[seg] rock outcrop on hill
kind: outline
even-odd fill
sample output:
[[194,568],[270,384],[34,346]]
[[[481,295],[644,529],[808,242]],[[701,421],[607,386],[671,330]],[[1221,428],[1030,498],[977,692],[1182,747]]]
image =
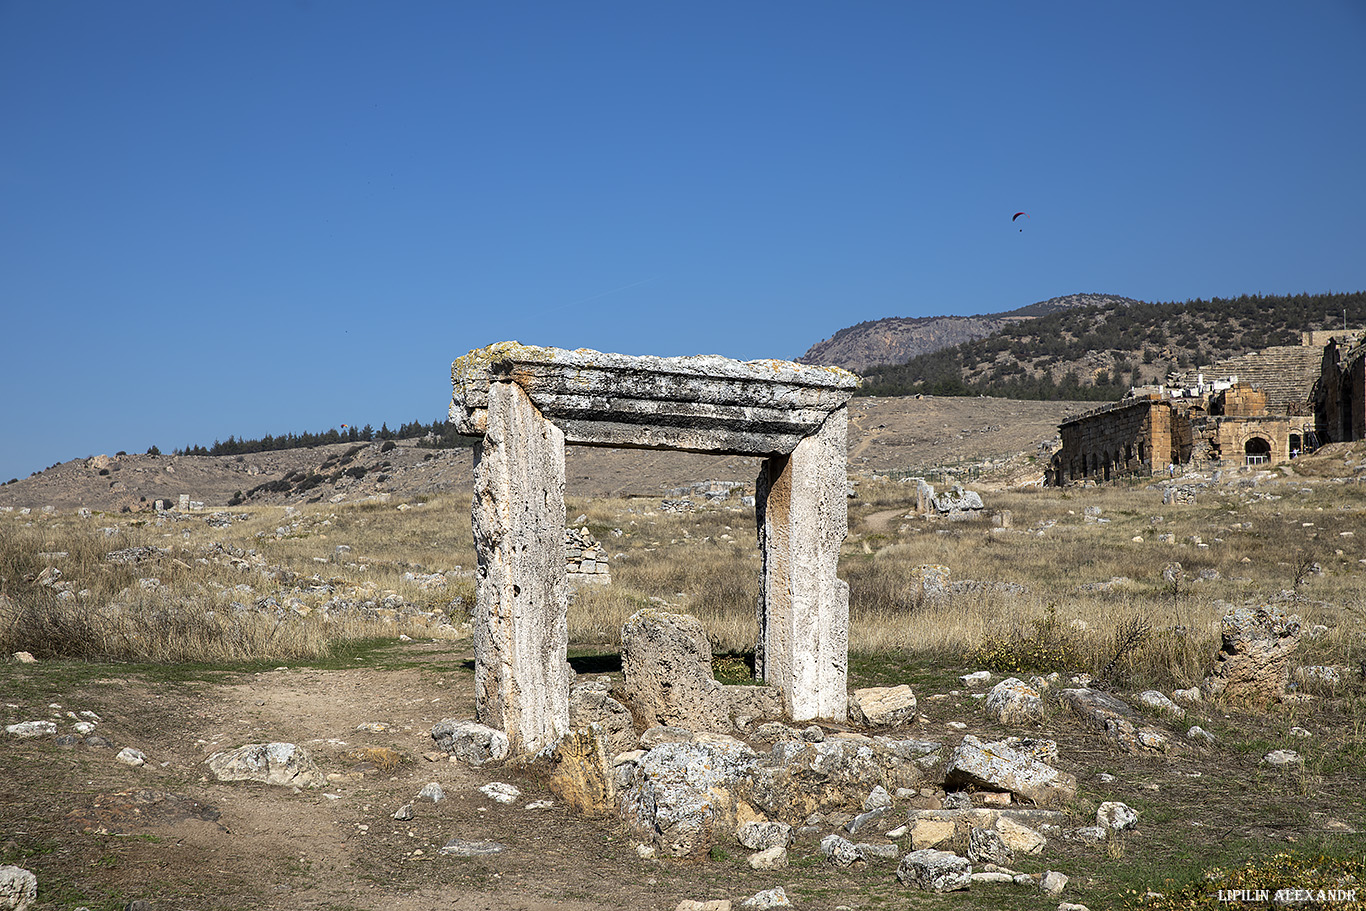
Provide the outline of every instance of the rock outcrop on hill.
[[892,317],[861,323],[841,330],[830,338],[814,345],[802,356],[796,359],[800,363],[838,366],[857,372],[882,364],[902,364],[914,357],[989,336],[1011,323],[1047,315],[1061,310],[1085,306],[1120,306],[1136,302],[1129,298],[1098,294],[1073,294],[1043,301],[1007,312],[964,316],[949,315],[917,318]]

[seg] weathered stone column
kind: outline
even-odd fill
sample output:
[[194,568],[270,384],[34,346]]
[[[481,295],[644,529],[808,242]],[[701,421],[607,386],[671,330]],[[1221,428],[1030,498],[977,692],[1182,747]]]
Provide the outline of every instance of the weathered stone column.
[[756,514],[763,565],[756,660],[759,676],[782,692],[786,711],[794,721],[821,719],[844,720],[847,714],[848,586],[836,576],[840,547],[847,534],[846,407],[842,405],[831,412],[817,432],[803,439],[790,455],[767,458],[757,479]]
[[568,701],[571,673],[567,661],[567,583],[564,559],[564,433],[543,416],[516,382],[491,382],[488,388],[487,427],[483,442],[475,448],[473,529],[478,558],[478,590],[474,629],[476,707],[480,722],[506,732],[513,753],[535,753],[554,744],[569,728]]

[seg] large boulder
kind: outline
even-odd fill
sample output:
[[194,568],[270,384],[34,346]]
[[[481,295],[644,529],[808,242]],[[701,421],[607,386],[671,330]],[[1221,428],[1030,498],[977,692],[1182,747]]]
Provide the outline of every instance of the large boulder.
[[208,758],[207,765],[219,781],[257,781],[272,785],[303,788],[322,786],[324,775],[304,749],[291,743],[272,742],[251,744],[229,751],[215,753]]
[[835,734],[820,742],[785,740],[777,742],[752,773],[750,802],[771,817],[799,826],[811,813],[844,810],[863,806],[870,792],[879,787],[891,792],[899,788],[914,788],[924,783],[930,770],[940,761],[942,746],[932,742],[879,737],[871,738],[856,734]]
[[758,763],[758,757],[747,745],[725,735],[712,735],[687,743],[665,743],[616,765],[615,778],[620,811],[624,821],[642,837],[651,840],[663,854],[675,857],[701,856],[713,844],[733,838],[739,819],[758,817],[743,799],[751,773]]
[[728,701],[721,684],[714,679],[711,663],[712,657],[710,641],[697,617],[644,608],[632,615],[621,630],[624,694],[645,726],[668,725],[696,731],[726,732],[732,729]]
[[1220,698],[1227,702],[1257,706],[1278,700],[1284,695],[1289,673],[1289,658],[1299,644],[1301,625],[1298,615],[1286,616],[1277,608],[1265,606],[1258,608],[1239,607],[1222,618],[1222,645],[1209,676],[1201,683],[1203,696]]
[[967,735],[955,750],[946,769],[945,786],[972,787],[1009,792],[1041,806],[1052,806],[1064,803],[1076,795],[1077,786],[1075,777],[1039,761],[1002,743],[984,743],[973,735]]

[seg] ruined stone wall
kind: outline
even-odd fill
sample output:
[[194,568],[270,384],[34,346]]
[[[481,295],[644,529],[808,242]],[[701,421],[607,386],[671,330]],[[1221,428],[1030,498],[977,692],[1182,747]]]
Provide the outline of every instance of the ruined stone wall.
[[1107,481],[1121,476],[1151,474],[1155,468],[1162,471],[1170,461],[1171,410],[1168,403],[1155,395],[1108,405],[1060,425],[1062,447],[1054,466],[1061,483],[1083,480]]

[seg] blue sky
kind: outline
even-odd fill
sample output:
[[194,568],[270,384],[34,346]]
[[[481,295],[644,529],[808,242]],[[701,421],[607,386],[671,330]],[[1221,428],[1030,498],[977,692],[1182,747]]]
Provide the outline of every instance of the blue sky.
[[1366,289],[1366,3],[1356,0],[1112,3],[731,2],[429,3],[0,0],[0,482],[70,458],[355,424],[437,419],[448,404],[450,360],[496,340],[646,354],[792,358],[844,326],[878,317],[993,312],[1085,290],[1149,300]]

